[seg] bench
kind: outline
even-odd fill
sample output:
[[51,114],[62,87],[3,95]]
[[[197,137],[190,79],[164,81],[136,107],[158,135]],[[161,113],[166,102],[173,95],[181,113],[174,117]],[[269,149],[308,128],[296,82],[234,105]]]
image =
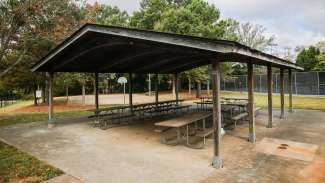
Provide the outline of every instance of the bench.
[[160,126],[156,126],[154,130],[154,132],[158,133],[162,133],[167,131],[172,128],[168,127]]
[[248,113],[246,112],[242,113],[241,113],[231,118],[232,121],[234,121],[235,128],[237,126],[237,122],[242,119],[246,118],[248,115]]
[[186,107],[188,110],[191,105],[183,105],[181,106],[177,106],[165,107],[167,106],[163,107],[158,107],[161,109],[157,109],[145,111],[147,113],[151,113],[149,114],[156,113],[167,112],[167,113],[172,110],[176,111],[177,110],[185,109]]
[[255,117],[259,114],[259,110],[260,112],[262,108],[261,107],[257,107],[253,109],[255,110],[254,111]]
[[203,139],[203,145],[207,144],[206,143],[206,137],[212,134],[213,134],[214,130],[213,128],[208,128],[210,129],[205,129],[202,131],[197,132],[196,135],[198,137],[204,138]]
[[109,128],[109,122],[113,123],[114,125],[114,121],[117,120],[117,123],[121,123],[119,122],[123,119],[132,119],[134,116],[134,114],[130,113],[132,114],[125,114],[121,115],[119,114],[112,116],[111,116],[107,118],[101,118],[99,122],[101,129],[105,130]]

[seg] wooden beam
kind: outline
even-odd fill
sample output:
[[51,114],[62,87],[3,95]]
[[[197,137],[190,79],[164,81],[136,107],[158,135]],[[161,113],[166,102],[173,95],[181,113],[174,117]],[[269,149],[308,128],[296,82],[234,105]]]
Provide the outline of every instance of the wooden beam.
[[212,165],[216,168],[222,168],[223,166],[223,160],[220,153],[221,139],[221,113],[220,92],[220,63],[216,61],[215,60],[212,64],[211,74],[212,84],[213,104],[213,118],[214,138],[214,153]]
[[272,128],[273,124],[273,109],[272,100],[273,84],[272,71],[272,67],[273,66],[269,65],[267,67],[267,78],[268,94],[268,123],[267,127],[270,128]]
[[133,80],[132,73],[129,73],[129,88],[128,86],[129,90],[129,104],[132,114],[133,112]]
[[144,52],[143,52],[132,55],[131,56],[116,60],[111,64],[106,66],[102,66],[100,69],[101,72],[108,70],[116,66],[121,65],[133,60],[138,59],[144,58],[149,56],[153,57],[157,54],[162,54],[166,52],[166,50],[152,50]]
[[137,66],[139,67],[134,69],[134,72],[139,73],[140,73],[152,68],[160,70],[158,69],[162,68],[164,65],[168,64],[175,63],[179,61],[191,59],[195,57],[196,58],[200,58],[197,56],[184,56],[182,53],[182,56],[172,55],[168,55],[168,58],[160,60],[159,62],[155,61],[150,62],[152,63],[146,63],[140,64]]
[[96,112],[99,108],[99,99],[98,94],[99,96],[99,92],[98,89],[99,91],[98,86],[98,79],[99,75],[97,71],[95,74],[95,102]]
[[[202,60],[202,57],[198,58],[190,57],[183,60],[179,60],[176,62],[181,62],[185,60],[185,62],[181,64],[177,65],[176,64],[172,64],[167,67],[167,66],[159,71],[161,73],[165,73],[176,72],[188,70],[190,70],[186,68],[190,68],[192,69],[198,67],[196,66],[206,65],[201,62],[202,61],[210,60],[207,58],[203,58]],[[192,59],[194,60],[191,60]]]
[[256,139],[255,130],[255,122],[254,105],[254,66],[252,63],[248,63],[247,65],[248,71],[248,103],[249,121],[249,135],[248,140],[253,143],[255,143]]
[[53,128],[55,125],[54,119],[53,104],[53,84],[54,84],[53,82],[54,76],[53,72],[47,72],[46,75],[47,75],[48,83],[48,128]]
[[156,75],[155,84],[155,97],[156,109],[158,109],[159,95],[159,80],[158,76],[159,76],[156,72],[155,77]]
[[280,68],[280,94],[281,106],[281,110],[280,119],[283,119],[284,117],[284,69],[282,68]]
[[292,71],[290,68],[288,71],[288,85],[289,101],[289,112],[293,113],[291,112],[293,112],[292,97]]

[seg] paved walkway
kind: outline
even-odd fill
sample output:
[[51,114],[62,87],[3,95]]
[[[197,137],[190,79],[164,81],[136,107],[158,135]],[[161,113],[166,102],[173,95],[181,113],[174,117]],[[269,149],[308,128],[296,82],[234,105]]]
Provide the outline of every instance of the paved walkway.
[[[0,129],[0,137],[19,148],[59,168],[83,182],[112,182],[116,183],[133,182],[149,183],[172,182],[197,183],[224,182],[302,182],[325,182],[325,112],[300,110],[288,115],[286,120],[279,120],[276,116],[273,130],[265,128],[267,116],[264,110],[257,120],[257,145],[246,142],[248,130],[247,124],[240,125],[234,130],[227,133],[222,139],[222,152],[225,162],[224,169],[214,170],[210,165],[213,144],[212,140],[208,140],[206,148],[201,150],[190,149],[184,146],[169,146],[159,143],[159,135],[153,132],[153,121],[146,121],[142,124],[112,129],[104,131],[99,129],[90,127],[89,122],[75,123],[64,123],[49,131],[44,123],[17,125]],[[297,159],[293,156],[286,157],[264,153],[256,150],[256,146],[265,140],[265,136],[269,139],[277,139],[284,140],[290,145],[297,142],[318,146],[310,162]]]

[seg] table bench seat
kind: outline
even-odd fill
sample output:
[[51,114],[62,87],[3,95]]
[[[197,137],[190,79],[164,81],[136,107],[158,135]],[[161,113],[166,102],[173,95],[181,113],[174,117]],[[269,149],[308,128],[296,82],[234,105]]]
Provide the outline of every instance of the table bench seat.
[[203,145],[207,144],[206,143],[206,137],[212,134],[213,134],[214,130],[213,128],[207,128],[209,129],[205,129],[196,133],[196,136],[199,137],[203,138]]
[[232,120],[237,121],[242,119],[248,116],[248,113],[246,112],[239,114],[233,117],[232,116]]
[[262,110],[262,108],[261,107],[257,107],[253,109],[255,110],[254,111],[255,117],[260,113],[258,112]]
[[162,133],[167,131],[172,128],[169,127],[157,126],[156,126],[154,130],[154,132],[158,133]]

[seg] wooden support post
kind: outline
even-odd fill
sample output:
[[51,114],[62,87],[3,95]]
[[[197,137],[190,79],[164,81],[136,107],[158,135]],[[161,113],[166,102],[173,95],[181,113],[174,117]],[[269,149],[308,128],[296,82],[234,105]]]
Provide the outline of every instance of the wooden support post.
[[273,66],[269,65],[267,67],[267,78],[268,94],[268,123],[267,127],[270,128],[272,128],[273,124],[273,113],[272,100],[273,84],[272,71],[272,67]]
[[215,61],[212,64],[211,74],[212,84],[213,105],[213,118],[214,138],[214,153],[212,165],[216,168],[222,168],[223,166],[223,160],[220,153],[221,139],[221,114],[220,93],[220,63]]
[[155,75],[156,76],[155,87],[155,97],[156,109],[158,109],[159,95],[159,90],[158,92],[159,88],[159,80],[157,72]]
[[177,106],[179,103],[179,76],[176,72],[176,74],[174,74],[175,81],[174,79],[175,83],[175,98]]
[[281,110],[280,119],[283,119],[284,117],[284,69],[282,68],[280,68],[280,94],[281,106]]
[[46,73],[48,81],[48,128],[53,128],[55,125],[54,119],[53,106],[53,83],[54,85],[53,81],[54,75],[51,71],[50,73]]
[[256,139],[255,132],[255,122],[254,105],[254,66],[252,63],[248,63],[247,65],[248,71],[248,103],[249,121],[249,135],[248,140],[253,143],[255,143]]
[[129,73],[129,104],[131,112],[133,113],[133,80],[132,73]]
[[95,91],[95,102],[96,112],[99,108],[99,101],[98,94],[99,96],[98,85],[98,81],[99,83],[98,78],[99,76],[97,71],[95,74],[95,89],[94,87]]
[[292,99],[292,71],[290,68],[288,71],[288,85],[289,101],[289,112],[291,113],[293,112]]

